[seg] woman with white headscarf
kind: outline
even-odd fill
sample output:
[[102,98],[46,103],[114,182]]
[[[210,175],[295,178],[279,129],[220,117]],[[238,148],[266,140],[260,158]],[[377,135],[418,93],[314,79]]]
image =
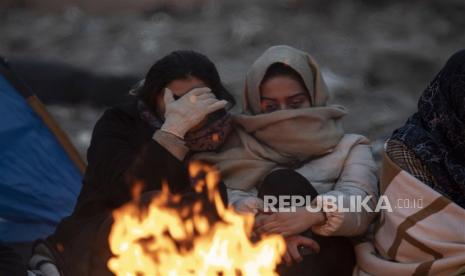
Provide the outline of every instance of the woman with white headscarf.
[[[282,273],[297,275],[311,271],[313,275],[350,275],[354,263],[353,252],[347,238],[365,233],[375,214],[363,209],[359,212],[344,212],[338,208],[332,211],[308,212],[304,206],[296,208],[296,212],[266,214],[259,211],[263,203],[261,199],[266,195],[294,195],[311,196],[313,205],[320,199],[317,195],[333,195],[338,201],[333,203],[322,201],[323,206],[328,205],[349,207],[351,196],[370,197],[368,204],[374,210],[378,193],[376,169],[369,142],[365,137],[355,134],[344,134],[340,120],[348,113],[342,106],[327,105],[329,93],[316,62],[309,54],[288,46],[274,46],[265,51],[254,63],[248,73],[243,98],[243,112],[233,118],[235,130],[218,153],[203,153],[195,157],[212,163],[217,166],[228,189],[228,201],[239,211],[256,213],[256,232],[260,234],[277,233],[286,237],[288,249],[284,258],[288,264],[305,260],[299,265]],[[320,253],[302,257],[302,251],[297,250],[302,245],[317,251],[319,243]],[[337,259],[339,266],[327,265],[330,258],[331,262]],[[308,238],[311,231],[313,239]],[[335,208],[322,208],[326,210]]]

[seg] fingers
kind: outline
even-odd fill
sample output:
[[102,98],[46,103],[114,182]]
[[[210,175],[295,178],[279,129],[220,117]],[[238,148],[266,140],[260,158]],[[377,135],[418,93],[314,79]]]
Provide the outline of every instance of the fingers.
[[283,257],[285,262],[287,266],[291,266],[292,264],[292,259],[290,255],[287,250],[286,251]]
[[[192,103],[198,103],[206,107],[205,109],[207,113],[211,113],[218,110],[227,107],[228,102],[224,100],[218,100],[214,94],[212,93],[210,88],[206,87],[198,87],[200,88],[195,88],[185,94],[182,98],[187,98]],[[165,104],[170,103],[174,101],[174,99],[172,93],[165,93]],[[169,90],[168,88],[165,88],[165,92]]]
[[207,92],[209,93],[204,93],[200,95],[196,96],[198,100],[204,100],[209,99],[211,98],[216,99],[216,96],[211,92]]
[[269,221],[269,217],[273,215],[269,215],[261,213],[255,217],[254,227],[257,231],[258,233],[258,229],[262,228],[266,223],[265,222],[265,221]]
[[301,262],[304,258],[302,254],[307,254],[305,253],[301,253],[300,249],[303,245],[306,249],[310,249],[315,252],[319,252],[319,247],[317,243],[313,240],[304,236],[296,235],[294,235],[287,238],[286,239],[286,248],[287,252],[291,258],[291,261],[300,262]]
[[214,112],[215,111],[219,110],[223,108],[225,108],[228,103],[226,100],[221,100],[212,104],[207,107],[207,112],[210,113]]
[[260,220],[256,221],[256,227],[260,227],[270,223],[276,220],[276,214],[274,213],[269,215],[263,214],[260,215]]
[[[255,232],[259,234],[268,233],[277,233],[276,231],[280,230],[279,229],[279,224],[275,221],[273,219],[269,219],[275,214],[269,215],[264,214],[260,214],[255,217],[254,227],[255,231]],[[270,221],[266,224],[265,221]]]
[[260,221],[260,225],[258,226],[262,227],[266,226],[269,227],[276,224],[278,220],[278,214],[276,213],[274,213],[270,215],[267,215],[264,219]]
[[320,251],[320,247],[318,243],[312,239],[303,236],[299,236],[295,238],[297,239],[296,240],[297,244],[302,245],[303,245],[312,249],[313,251],[318,253]]
[[259,198],[256,198],[255,205],[256,209],[261,212],[263,212],[263,208],[264,204],[263,200]]
[[205,104],[205,101],[208,100],[213,100],[218,101],[213,93],[209,92],[205,93],[204,93],[197,96],[195,95],[191,95],[190,94],[189,99],[191,103],[201,102]]
[[256,229],[257,229],[264,224],[262,223],[264,222],[262,222],[265,218],[269,216],[269,215],[264,214],[260,213],[259,214],[255,216],[254,227]]
[[184,95],[187,96],[199,96],[206,93],[210,93],[211,91],[211,89],[207,87],[201,87],[197,88],[194,88]]
[[195,88],[193,89],[183,96],[184,97],[188,98],[191,103],[196,103],[200,104],[205,107],[206,113],[211,113],[218,110],[226,107],[228,103],[226,100],[218,100],[215,95],[211,93],[211,89],[207,87],[202,87],[200,88]]
[[221,101],[215,98],[208,98],[204,100],[203,99],[202,104],[203,104],[207,106],[210,106],[216,103],[217,102]]
[[[202,100],[210,98],[215,98],[215,94],[211,93],[211,89],[207,87],[201,87],[199,88],[195,88],[191,90],[182,96],[180,97],[189,99],[190,102],[194,103],[199,100]],[[174,96],[173,98],[173,93],[170,89],[166,87],[164,91],[164,96],[165,104],[168,103],[175,101]]]
[[240,213],[247,214],[251,214],[249,213],[255,214],[256,212],[256,210],[255,209],[250,207],[250,206],[243,204],[239,206],[235,209],[235,210]]
[[273,223],[266,224],[256,229],[258,230],[255,230],[259,233],[264,233],[271,234],[275,233],[276,234],[282,234],[283,230],[280,224],[276,222],[271,222]]
[[164,93],[164,101],[165,105],[167,105],[175,101],[175,99],[174,99],[172,91],[168,88],[165,88]]
[[298,250],[298,244],[296,243],[290,243],[290,244],[287,251],[288,251],[292,259],[297,262],[301,262],[302,260],[303,259]]

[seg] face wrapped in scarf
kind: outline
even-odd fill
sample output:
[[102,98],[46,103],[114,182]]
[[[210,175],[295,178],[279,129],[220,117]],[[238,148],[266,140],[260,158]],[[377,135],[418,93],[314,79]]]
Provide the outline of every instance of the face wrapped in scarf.
[[[345,108],[340,106],[328,105],[329,93],[317,64],[309,54],[287,46],[274,46],[264,52],[251,67],[247,74],[244,92],[242,99],[243,105],[243,113],[233,116],[234,131],[220,153],[210,152],[201,153],[193,157],[214,164],[219,168],[224,182],[228,187],[233,189],[248,190],[255,186],[266,175],[276,167],[299,167],[310,159],[319,157],[331,152],[343,137],[342,119],[346,114]],[[276,63],[283,63],[295,70],[302,78],[308,90],[312,107],[276,111],[268,113],[261,113],[261,104],[260,85],[269,67]]]

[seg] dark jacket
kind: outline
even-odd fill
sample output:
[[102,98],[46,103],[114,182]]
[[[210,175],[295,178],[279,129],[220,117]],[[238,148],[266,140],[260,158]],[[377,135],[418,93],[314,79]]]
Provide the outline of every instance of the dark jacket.
[[47,239],[50,246],[54,248],[59,267],[63,269],[66,275],[101,275],[106,267],[106,261],[101,261],[109,256],[108,243],[108,234],[111,227],[111,211],[131,200],[131,189],[136,181],[141,181],[144,186],[143,192],[160,190],[162,181],[166,180],[172,192],[181,192],[190,190],[188,173],[184,162],[180,161],[158,143],[151,138],[155,130],[140,118],[136,103],[108,109],[98,121],[94,129],[90,146],[87,153],[88,165],[83,182],[83,186],[74,211],[72,215],[62,220],[54,234]]
[[0,275],[10,275],[21,276],[19,275],[26,276],[27,274],[27,268],[22,259],[20,255],[19,255],[12,249],[0,243]]

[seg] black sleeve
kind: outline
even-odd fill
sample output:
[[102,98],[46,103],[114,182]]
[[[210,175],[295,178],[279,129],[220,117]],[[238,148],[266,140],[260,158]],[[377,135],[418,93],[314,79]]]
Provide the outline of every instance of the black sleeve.
[[162,146],[152,139],[136,137],[142,135],[137,128],[135,119],[115,110],[109,109],[102,117],[95,126],[90,147],[88,151],[88,165],[87,181],[96,188],[100,195],[104,197],[107,202],[115,207],[131,199],[131,189],[136,182],[143,184],[143,191],[159,190],[163,181],[167,182],[172,192],[179,192],[189,187],[189,179],[186,166]]
[[20,255],[19,255],[14,251],[11,248],[7,247],[0,243],[0,275],[22,275],[27,276],[27,268],[22,259]]

